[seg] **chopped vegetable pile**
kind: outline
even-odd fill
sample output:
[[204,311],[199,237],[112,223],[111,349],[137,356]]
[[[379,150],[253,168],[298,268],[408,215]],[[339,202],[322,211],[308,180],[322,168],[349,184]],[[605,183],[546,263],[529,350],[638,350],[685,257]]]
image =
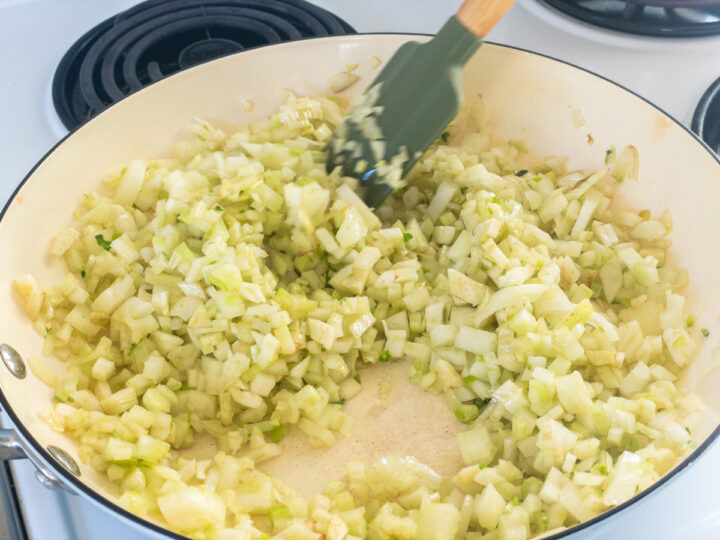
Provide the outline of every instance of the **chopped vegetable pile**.
[[[50,424],[79,442],[79,458],[115,482],[123,506],[191,537],[221,540],[276,537],[287,539],[523,539],[574,525],[617,505],[653,483],[693,446],[691,434],[703,411],[699,398],[674,384],[695,351],[683,295],[688,273],[664,266],[670,218],[609,208],[617,184],[638,174],[636,150],[609,151],[604,169],[595,172],[568,172],[560,158],[530,159],[522,142],[491,147],[489,134],[454,126],[438,140],[408,176],[406,186],[374,213],[356,196],[354,179],[325,174],[323,148],[344,112],[334,99],[291,96],[273,117],[230,135],[199,120],[176,159],[136,161],[106,182],[113,196],[88,193],[75,214],[75,225],[56,234],[50,253],[65,260],[69,272],[61,284],[43,290],[30,275],[16,279],[14,288],[45,342],[44,353],[67,361],[62,375],[38,358],[30,359],[34,374],[56,389]],[[446,480],[413,459],[393,455],[377,463],[348,462],[347,475],[308,502],[254,465],[282,453],[282,439],[290,427],[301,430],[313,446],[331,445],[351,428],[343,405],[360,391],[363,364],[409,359],[409,378],[429,392],[442,393],[463,426],[457,440],[465,467]],[[215,437],[219,451],[213,459],[191,459],[181,452],[201,436]]]

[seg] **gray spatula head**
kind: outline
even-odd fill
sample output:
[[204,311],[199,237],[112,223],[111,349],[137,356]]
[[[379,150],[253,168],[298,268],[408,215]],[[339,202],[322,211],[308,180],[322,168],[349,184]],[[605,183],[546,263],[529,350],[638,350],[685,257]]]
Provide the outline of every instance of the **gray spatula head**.
[[339,166],[343,175],[357,177],[361,182],[362,197],[368,206],[375,208],[380,205],[400,179],[416,162],[458,113],[462,97],[461,75],[463,66],[481,44],[481,40],[462,25],[456,18],[452,16],[432,40],[425,43],[409,42],[401,46],[332,137],[327,149],[328,156],[327,167],[329,173]]

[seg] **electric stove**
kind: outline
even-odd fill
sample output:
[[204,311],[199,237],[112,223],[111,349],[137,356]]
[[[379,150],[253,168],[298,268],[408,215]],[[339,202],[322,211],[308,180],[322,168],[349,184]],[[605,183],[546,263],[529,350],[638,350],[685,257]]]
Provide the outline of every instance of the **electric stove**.
[[[0,67],[5,75],[0,80],[0,119],[5,131],[0,150],[3,173],[0,179],[0,197],[5,201],[28,170],[64,135],[123,96],[179,70],[216,57],[267,44],[322,35],[367,32],[434,33],[459,4],[461,0],[313,0],[313,6],[298,0],[205,0],[201,9],[194,0],[153,0],[139,4],[130,0],[0,0]],[[720,20],[720,0],[520,0],[488,36],[490,40],[559,58],[603,75],[648,98],[678,120],[694,127],[716,151],[720,146]],[[720,538],[720,507],[713,481],[720,476],[720,446],[714,444],[693,464],[664,487],[624,511],[574,536],[578,539],[652,538],[659,540]],[[40,485],[29,462],[13,462],[10,474],[0,474],[0,508],[10,531],[0,530],[1,537],[64,540],[140,540],[144,535],[75,495]]]
[[540,0],[544,3],[570,16],[594,25],[629,34],[668,37],[692,37],[717,35],[720,31],[720,4],[715,0]]

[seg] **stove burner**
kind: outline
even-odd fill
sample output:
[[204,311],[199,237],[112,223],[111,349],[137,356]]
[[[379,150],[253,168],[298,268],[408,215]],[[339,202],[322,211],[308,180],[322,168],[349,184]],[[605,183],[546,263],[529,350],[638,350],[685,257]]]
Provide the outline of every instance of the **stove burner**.
[[335,15],[304,0],[147,0],[126,11],[106,20],[90,30],[72,45],[59,64],[53,80],[52,93],[55,108],[64,125],[71,131],[112,104],[149,84],[179,71],[219,57],[260,46],[307,38],[355,33],[353,28]]
[[713,151],[720,154],[720,78],[717,78],[705,92],[701,98],[696,108],[692,119],[691,128]]
[[538,0],[568,15],[587,23],[617,31],[633,34],[662,37],[696,37],[720,34],[720,0]]

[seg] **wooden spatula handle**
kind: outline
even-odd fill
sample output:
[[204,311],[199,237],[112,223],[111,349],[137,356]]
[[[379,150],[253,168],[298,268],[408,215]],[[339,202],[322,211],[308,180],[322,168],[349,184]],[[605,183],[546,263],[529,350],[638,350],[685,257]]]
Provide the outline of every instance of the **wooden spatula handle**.
[[459,9],[456,15],[457,19],[469,30],[479,37],[485,37],[513,4],[515,0],[466,0]]

